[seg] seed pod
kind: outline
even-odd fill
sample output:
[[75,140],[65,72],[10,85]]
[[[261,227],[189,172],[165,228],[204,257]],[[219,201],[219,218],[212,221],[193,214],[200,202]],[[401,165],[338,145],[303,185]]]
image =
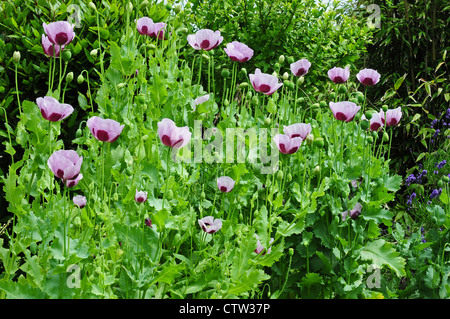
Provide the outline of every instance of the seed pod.
[[369,122],[370,121],[364,120],[360,122],[360,125],[363,130],[367,130],[368,129],[370,124]]
[[60,53],[62,57],[62,59],[66,62],[70,60],[72,56],[72,54],[70,50],[65,50],[63,51],[61,52],[63,53]]
[[324,147],[324,139],[321,137],[317,137],[314,141],[314,145],[317,147],[321,148]]
[[389,109],[388,104],[387,106],[386,104],[382,106],[382,110],[385,112]]
[[221,72],[221,76],[224,78],[229,78],[230,74],[230,71],[227,69],[223,69]]
[[347,91],[347,87],[344,85],[340,85],[338,89],[338,92],[342,94],[346,93]]
[[365,112],[365,115],[366,119],[370,120],[372,118],[373,114],[374,113],[370,110],[369,110]]

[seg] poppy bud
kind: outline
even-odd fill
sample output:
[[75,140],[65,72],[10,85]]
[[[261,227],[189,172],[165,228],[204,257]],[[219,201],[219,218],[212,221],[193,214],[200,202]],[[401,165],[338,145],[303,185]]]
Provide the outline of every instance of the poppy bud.
[[241,68],[240,72],[241,72],[243,76],[246,76],[247,75],[247,71],[246,68]]
[[67,83],[71,83],[74,77],[74,76],[73,72],[69,72],[66,76],[66,81]]
[[276,177],[278,181],[282,181],[283,177],[283,171],[281,170],[280,169],[277,173]]
[[97,10],[96,6],[93,2],[89,2],[88,6],[91,10],[96,11]]
[[316,175],[318,175],[320,173],[321,169],[321,168],[318,164],[313,170],[313,174]]
[[90,53],[91,57],[95,59],[96,58],[98,54],[98,50],[96,49],[94,49],[90,51]]
[[364,120],[360,122],[361,127],[363,130],[367,130],[369,126],[369,121],[365,120]]
[[297,85],[300,86],[302,83],[303,85],[304,79],[304,77],[302,76],[300,77],[299,77],[297,81]]
[[324,145],[324,139],[321,137],[319,137],[314,140],[314,145],[317,147],[322,148]]
[[230,73],[228,69],[223,69],[221,72],[221,76],[224,78],[228,78],[230,75]]
[[279,59],[278,60],[279,63],[282,64],[284,63],[285,59],[284,55],[280,55]]
[[284,81],[285,80],[288,80],[289,78],[289,74],[286,72],[284,72],[282,77]]
[[341,85],[340,87],[339,85],[338,92],[343,94],[347,92],[347,87],[345,85]]
[[82,84],[84,82],[84,78],[82,74],[80,74],[77,78],[77,82],[78,84]]
[[266,125],[270,125],[271,121],[270,117],[266,117],[268,118],[265,118],[264,123]]
[[15,51],[13,54],[13,58],[12,58],[14,63],[18,63],[20,61],[21,55],[19,51]]
[[335,92],[331,92],[329,95],[329,97],[331,100],[335,100],[336,96],[336,93]]
[[278,62],[274,64],[274,68],[275,70],[279,70],[281,66],[280,63],[279,64]]
[[389,136],[387,132],[384,132],[383,134],[382,141],[385,142],[389,141]]
[[290,55],[287,59],[287,62],[290,64],[294,63],[295,61],[293,57],[291,56]]

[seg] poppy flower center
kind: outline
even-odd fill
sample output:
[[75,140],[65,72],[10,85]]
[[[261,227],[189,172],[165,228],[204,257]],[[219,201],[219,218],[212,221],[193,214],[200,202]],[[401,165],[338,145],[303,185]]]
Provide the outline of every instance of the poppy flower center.
[[108,132],[107,132],[103,130],[98,130],[97,133],[97,138],[101,141],[107,141],[109,140],[109,136]]
[[210,44],[210,41],[208,40],[204,40],[200,43],[200,47],[201,49],[205,49],[209,48]]
[[143,34],[147,34],[148,30],[148,27],[146,26],[142,26],[141,30]]
[[226,192],[227,191],[227,187],[223,186],[221,186],[220,189],[222,192]]
[[372,79],[370,78],[364,78],[362,82],[362,84],[367,85],[369,86],[374,84]]
[[58,169],[56,173],[57,177],[59,177],[61,179],[65,178],[64,177],[64,171],[62,169]]
[[286,149],[285,144],[280,143],[279,146],[281,152],[285,154],[287,153]]
[[345,82],[341,76],[336,76],[333,80],[334,83],[338,84],[343,83]]
[[301,68],[297,71],[296,76],[298,77],[303,76],[306,72],[307,71],[303,68]]
[[68,40],[68,36],[66,33],[62,32],[61,32],[56,34],[55,39],[56,43],[60,45],[66,44]]
[[347,120],[347,116],[343,113],[341,112],[337,112],[336,115],[336,119],[338,120],[345,121]]
[[259,88],[260,92],[265,93],[269,92],[271,88],[269,85],[265,84],[261,84]]
[[[47,119],[50,121],[55,122],[60,120],[62,116],[62,114],[54,113],[52,113]],[[45,116],[44,117],[45,119]]]

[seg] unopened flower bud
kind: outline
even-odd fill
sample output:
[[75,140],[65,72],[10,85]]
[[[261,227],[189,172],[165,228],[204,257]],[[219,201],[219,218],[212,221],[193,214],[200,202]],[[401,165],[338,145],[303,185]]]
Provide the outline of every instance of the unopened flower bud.
[[77,82],[78,84],[82,84],[84,82],[84,78],[82,74],[80,74],[77,78]]
[[224,78],[228,78],[230,75],[230,71],[227,69],[223,69],[221,72],[222,77]]
[[284,81],[285,80],[288,80],[289,78],[289,74],[286,72],[284,72],[282,77]]
[[297,85],[300,86],[302,83],[303,85],[304,79],[304,77],[302,76],[300,77],[299,77],[297,81]]
[[284,55],[280,55],[279,59],[278,60],[279,63],[282,64],[284,63],[285,59]]
[[127,10],[130,12],[134,11],[133,10],[133,5],[130,1],[127,6]]
[[389,136],[387,132],[384,132],[383,134],[382,141],[385,142],[389,141]]
[[89,2],[88,6],[91,10],[96,11],[97,10],[96,6],[93,2]]
[[96,49],[94,49],[90,51],[90,56],[95,59],[96,58],[98,54],[98,50]]
[[74,76],[73,72],[69,72],[66,76],[66,81],[68,84],[71,83],[74,77]]
[[21,55],[19,51],[15,51],[13,54],[13,58],[12,58],[14,63],[18,63],[20,61]]
[[71,59],[72,55],[71,51],[69,50],[63,50],[61,54],[60,52],[62,59],[66,62],[67,62]]

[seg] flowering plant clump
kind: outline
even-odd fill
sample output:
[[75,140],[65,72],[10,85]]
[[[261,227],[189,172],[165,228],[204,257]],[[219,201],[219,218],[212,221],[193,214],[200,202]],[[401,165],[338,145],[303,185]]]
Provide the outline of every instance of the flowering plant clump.
[[[406,106],[374,100],[370,97],[390,75],[362,67],[362,62],[328,52],[322,45],[286,53],[273,60],[272,52],[261,53],[256,40],[229,36],[234,24],[208,29],[185,23],[192,14],[190,1],[183,7],[159,3],[151,6],[123,3],[119,10],[91,2],[82,9],[84,16],[74,23],[71,19],[37,24],[41,30],[33,33],[42,63],[36,70],[49,70],[42,92],[36,88],[35,96],[22,96],[18,81],[13,97],[17,99],[18,113],[4,112],[5,120],[5,159],[10,161],[2,179],[9,224],[0,227],[0,298],[209,299],[327,298],[419,297],[422,291],[413,281],[407,289],[398,288],[417,271],[426,279],[424,297],[436,292],[448,298],[446,267],[422,269],[415,261],[434,256],[446,256],[450,215],[449,194],[450,166],[448,160],[450,110],[446,110],[427,127],[430,151],[415,160],[421,164],[402,175],[391,163],[393,154],[397,155],[398,132],[410,123]],[[9,58],[16,71],[32,50]],[[109,16],[126,26],[113,32],[107,30]],[[445,259],[436,259],[425,266],[445,265]],[[84,70],[78,75],[72,67],[80,62]],[[382,288],[371,281],[380,272]],[[20,153],[12,146],[14,138]]]

